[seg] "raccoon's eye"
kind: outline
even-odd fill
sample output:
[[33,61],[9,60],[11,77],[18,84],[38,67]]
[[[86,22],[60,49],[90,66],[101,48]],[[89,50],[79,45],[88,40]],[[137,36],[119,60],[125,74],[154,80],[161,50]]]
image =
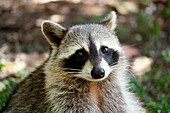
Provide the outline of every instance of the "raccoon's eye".
[[102,47],[101,50],[102,53],[108,53],[109,52],[109,48],[107,47]]
[[75,56],[78,58],[82,58],[86,56],[86,52],[83,50],[78,50],[77,52],[76,50]]
[[82,57],[83,57],[83,52],[79,51],[77,52],[77,56]]

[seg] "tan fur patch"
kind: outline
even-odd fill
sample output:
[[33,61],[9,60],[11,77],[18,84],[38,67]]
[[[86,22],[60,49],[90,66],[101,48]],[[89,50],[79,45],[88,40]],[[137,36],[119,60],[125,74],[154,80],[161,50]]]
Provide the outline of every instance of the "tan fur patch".
[[97,83],[95,82],[93,82],[90,87],[90,92],[92,95],[92,96],[98,105],[100,104],[100,99],[99,88],[98,90],[99,87]]

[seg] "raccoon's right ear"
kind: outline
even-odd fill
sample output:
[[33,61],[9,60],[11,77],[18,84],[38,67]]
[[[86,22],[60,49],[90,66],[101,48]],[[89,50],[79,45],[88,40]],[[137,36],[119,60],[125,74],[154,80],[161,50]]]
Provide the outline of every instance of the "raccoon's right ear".
[[51,46],[59,46],[59,43],[60,45],[62,39],[63,39],[64,36],[67,31],[67,29],[56,23],[48,20],[47,20],[43,21],[43,23],[41,24],[41,28],[42,32],[48,41]]
[[104,25],[109,29],[112,31],[114,31],[115,27],[116,29],[117,20],[117,16],[115,12],[116,11],[112,11],[107,17],[100,22],[100,23]]

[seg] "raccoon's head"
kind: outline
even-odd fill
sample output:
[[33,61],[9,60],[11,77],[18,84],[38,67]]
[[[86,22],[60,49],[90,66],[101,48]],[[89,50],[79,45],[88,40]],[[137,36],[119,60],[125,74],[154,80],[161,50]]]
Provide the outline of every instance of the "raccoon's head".
[[77,25],[69,28],[65,28],[58,24],[48,20],[43,22],[42,25],[42,31],[52,48],[49,60],[48,61],[45,66],[45,73],[55,77],[58,79],[59,78],[65,78],[63,79],[72,78],[80,78],[89,81],[100,81],[108,77],[111,73],[115,73],[116,74],[117,69],[120,68],[120,64],[119,60],[124,58],[124,53],[121,48],[119,44],[118,40],[114,33],[114,30],[116,26],[116,16],[115,12],[112,12],[111,14],[106,17],[103,21],[97,24],[93,24]]

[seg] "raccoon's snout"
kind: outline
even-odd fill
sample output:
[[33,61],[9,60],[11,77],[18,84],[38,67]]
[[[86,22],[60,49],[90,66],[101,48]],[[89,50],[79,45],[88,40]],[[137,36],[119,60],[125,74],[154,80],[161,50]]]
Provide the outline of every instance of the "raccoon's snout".
[[105,70],[103,68],[99,67],[94,67],[91,72],[92,77],[95,79],[99,79],[104,77],[105,75]]

